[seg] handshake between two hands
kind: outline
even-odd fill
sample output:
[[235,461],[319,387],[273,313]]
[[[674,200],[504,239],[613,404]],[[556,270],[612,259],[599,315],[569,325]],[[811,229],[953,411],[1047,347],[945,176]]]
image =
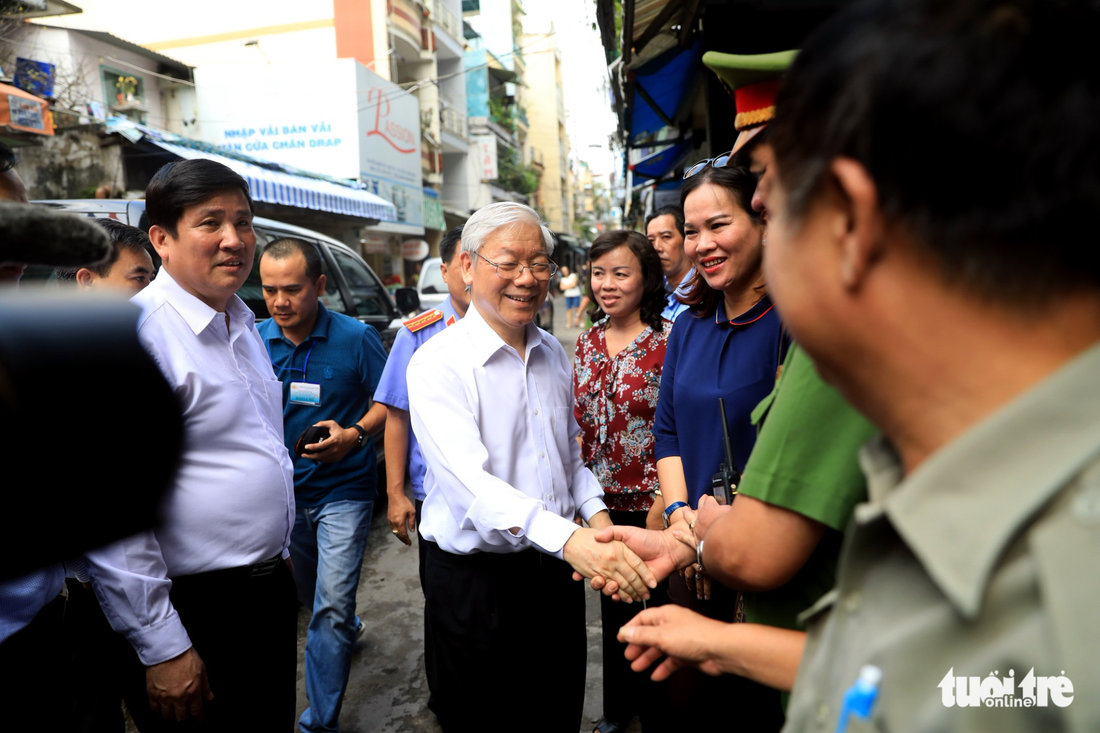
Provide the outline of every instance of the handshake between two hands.
[[[626,603],[649,598],[649,590],[676,571],[695,567],[697,542],[704,537],[707,530],[729,507],[722,507],[710,497],[700,499],[698,513],[685,509],[680,520],[663,531],[604,523],[597,529],[577,530],[565,547],[564,558],[574,566],[574,580],[589,578],[593,589]],[[653,680],[664,680],[679,667],[694,666],[711,675],[720,674],[723,670],[713,657],[713,652],[703,640],[715,637],[726,625],[676,605],[666,605],[641,612],[619,631],[618,639],[627,644],[625,654],[635,672],[640,672],[660,661],[652,673]],[[709,579],[698,576],[696,589],[700,597],[709,596]],[[685,575],[690,589],[692,580]]]
[[582,529],[575,532],[565,546],[563,556],[574,567],[574,580],[590,579],[591,587],[616,600],[630,602],[648,599],[650,590],[678,569],[691,568],[696,558],[697,541],[703,538],[707,529],[724,511],[710,496],[700,499],[698,512],[682,511],[682,519],[663,531],[648,530],[636,527],[610,524],[608,520],[596,522],[597,517],[607,517],[602,513],[593,518],[593,529]]

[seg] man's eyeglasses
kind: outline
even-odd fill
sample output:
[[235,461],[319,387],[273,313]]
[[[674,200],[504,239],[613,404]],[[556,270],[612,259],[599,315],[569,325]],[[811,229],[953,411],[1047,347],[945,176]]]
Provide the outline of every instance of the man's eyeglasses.
[[556,265],[549,262],[524,265],[516,262],[494,262],[476,252],[478,257],[493,266],[496,274],[499,278],[507,280],[514,280],[520,277],[524,269],[528,270],[535,279],[541,281],[548,281],[558,270]]
[[683,179],[689,178],[697,174],[703,170],[709,165],[715,168],[722,168],[727,166],[733,154],[732,151],[718,156],[700,161],[685,170]]

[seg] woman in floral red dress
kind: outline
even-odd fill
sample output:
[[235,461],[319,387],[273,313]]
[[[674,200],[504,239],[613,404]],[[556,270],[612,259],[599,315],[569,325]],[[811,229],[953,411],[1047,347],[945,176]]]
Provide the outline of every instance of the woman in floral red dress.
[[[658,485],[652,432],[668,333],[673,325],[660,315],[667,302],[660,260],[653,246],[638,232],[614,230],[597,237],[590,250],[590,277],[586,288],[592,304],[589,314],[595,324],[578,338],[574,360],[575,416],[582,430],[582,456],[605,490],[605,498],[613,523],[644,527]],[[604,636],[604,716],[595,729],[600,733],[624,730],[634,715],[643,714],[643,728],[649,678],[632,672],[614,635],[640,608],[614,602],[601,595]],[[649,603],[655,605],[656,594]]]

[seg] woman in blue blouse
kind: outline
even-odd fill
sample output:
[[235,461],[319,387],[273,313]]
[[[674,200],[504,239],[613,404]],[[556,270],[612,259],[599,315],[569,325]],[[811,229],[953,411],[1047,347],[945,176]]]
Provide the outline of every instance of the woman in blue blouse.
[[[744,168],[715,167],[708,163],[684,180],[680,199],[685,213],[685,252],[696,269],[684,299],[691,309],[677,320],[669,336],[654,429],[658,478],[669,523],[679,521],[685,507],[696,508],[701,495],[710,493],[711,478],[725,461],[718,398],[723,397],[736,467],[744,468],[757,436],[750,418],[752,410],[773,388],[788,342],[766,290],[761,267],[766,223],[750,206],[757,178]],[[670,679],[670,717],[698,730],[717,730],[737,723],[745,730],[761,731],[776,730],[783,724],[779,694],[738,677],[709,678],[685,669],[679,680]],[[710,617],[732,622],[737,612],[737,593],[719,586],[673,575],[668,588],[671,600]]]

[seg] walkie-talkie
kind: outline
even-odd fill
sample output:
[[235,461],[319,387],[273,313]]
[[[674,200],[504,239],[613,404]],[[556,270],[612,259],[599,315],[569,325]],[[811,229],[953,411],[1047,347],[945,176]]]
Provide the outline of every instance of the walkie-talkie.
[[724,400],[721,396],[718,400],[726,461],[721,464],[719,472],[712,475],[711,482],[712,494],[719,505],[731,505],[738,491],[741,475],[735,464],[724,404]]

